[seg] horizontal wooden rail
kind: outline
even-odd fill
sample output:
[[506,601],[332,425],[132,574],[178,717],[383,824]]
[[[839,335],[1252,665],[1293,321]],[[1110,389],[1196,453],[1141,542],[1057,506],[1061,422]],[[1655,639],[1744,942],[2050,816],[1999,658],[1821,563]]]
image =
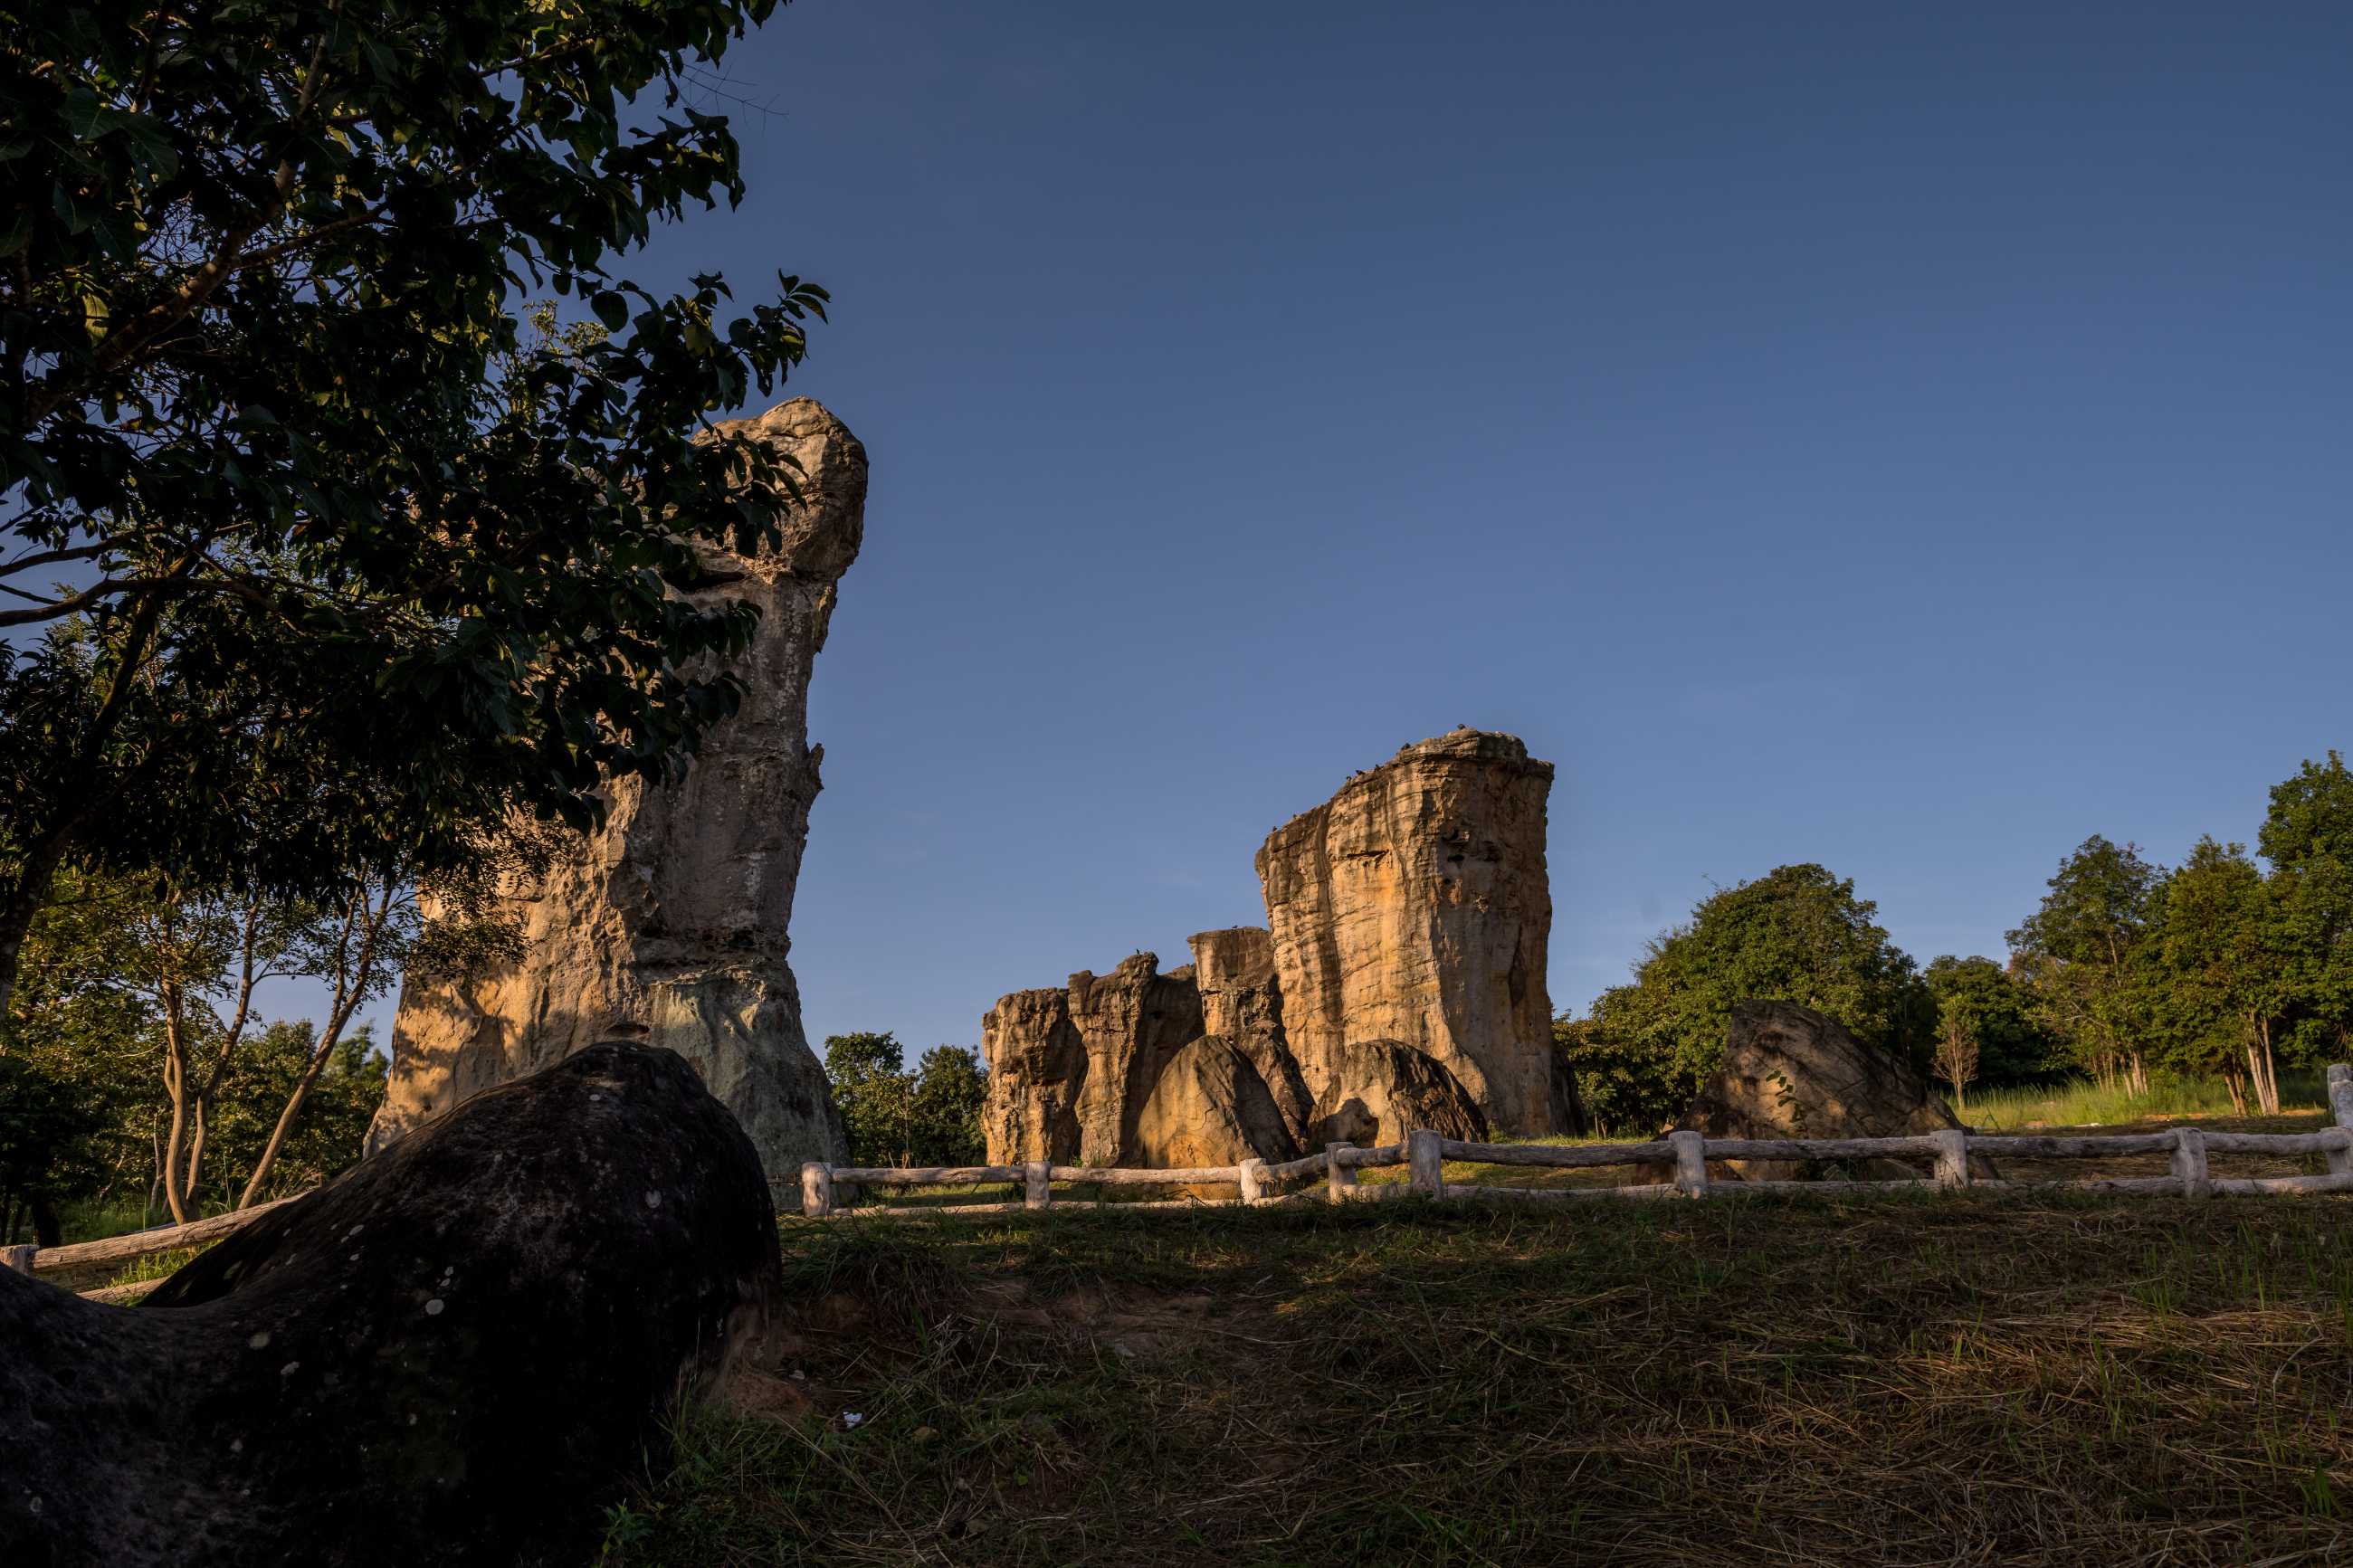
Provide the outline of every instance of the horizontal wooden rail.
[[308,1195],[307,1192],[251,1207],[175,1226],[158,1227],[92,1241],[53,1247],[19,1247],[0,1248],[0,1263],[26,1272],[48,1272],[125,1262],[155,1253],[206,1244],[237,1231],[273,1210]]
[[[1021,1165],[924,1169],[804,1167],[804,1213],[815,1218],[833,1215],[833,1183],[946,1185],[1021,1181],[1023,1203],[955,1205],[950,1213],[979,1213],[1052,1207],[1190,1208],[1211,1204],[1259,1207],[1310,1201],[1311,1192],[1274,1192],[1280,1184],[1322,1174],[1324,1201],[1335,1204],[1409,1195],[1508,1203],[1705,1196],[1713,1193],[1873,1192],[1923,1188],[2046,1189],[2053,1186],[2114,1193],[2291,1194],[2353,1192],[2353,1065],[2336,1064],[2327,1073],[2334,1126],[2317,1131],[2287,1133],[2208,1131],[2193,1126],[2112,1135],[1981,1134],[1960,1128],[1885,1138],[1713,1139],[1690,1130],[1640,1142],[1572,1145],[1476,1143],[1416,1129],[1401,1142],[1365,1148],[1335,1142],[1319,1152],[1272,1165],[1253,1157],[1233,1166],[1152,1169],[1055,1165],[1040,1161]],[[1501,1187],[1444,1180],[1447,1162],[1571,1169],[1651,1165],[1671,1167],[1672,1181],[1556,1188]],[[2158,1153],[2170,1156],[2171,1173],[2161,1176],[2102,1176],[2073,1181],[1978,1177],[1971,1158],[2078,1159]],[[1821,1162],[1873,1158],[1926,1162],[1923,1175],[1902,1179],[1793,1181],[1711,1177],[1709,1164],[1724,1161]],[[1234,1185],[1234,1199],[1140,1203],[1082,1202],[1052,1195],[1054,1183],[1116,1186]],[[2208,1157],[2217,1152],[2326,1156],[2327,1173],[2255,1177],[2215,1177]],[[1409,1183],[1363,1186],[1357,1171],[1402,1164],[1410,1168]]]
[[1152,1169],[1073,1166],[1050,1166],[1049,1178],[1055,1182],[1121,1185],[1144,1185],[1237,1184],[1240,1181],[1239,1166]]
[[874,1184],[1010,1184],[1023,1181],[1024,1172],[1021,1166],[976,1166],[923,1168],[853,1167],[831,1167],[834,1181]]
[[1630,1144],[1568,1145],[1530,1144],[1482,1144],[1450,1139],[1437,1140],[1441,1159],[1482,1163],[1578,1168],[1670,1161],[1673,1158],[1673,1146],[1665,1141]]

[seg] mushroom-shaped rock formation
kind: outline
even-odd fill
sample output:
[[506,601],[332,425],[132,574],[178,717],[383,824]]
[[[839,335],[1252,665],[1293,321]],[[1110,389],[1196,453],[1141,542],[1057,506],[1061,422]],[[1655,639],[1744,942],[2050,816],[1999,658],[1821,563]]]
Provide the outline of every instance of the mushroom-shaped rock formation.
[[782,1296],[774,1213],[758,1159],[744,1129],[675,1053],[600,1043],[531,1077],[487,1091],[202,1254],[133,1310],[96,1304],[12,1271],[0,1277],[0,1563],[16,1565],[211,1563],[337,1565],[573,1563],[588,1560],[598,1513],[644,1466],[677,1402],[752,1355]]
[[772,1196],[794,1202],[802,1162],[847,1159],[846,1134],[802,1026],[787,931],[824,749],[807,741],[807,700],[815,658],[824,645],[840,580],[861,545],[869,463],[861,444],[821,405],[801,397],[723,428],[765,444],[798,465],[803,500],[780,516],[781,546],[752,557],[706,548],[712,578],[696,601],[748,600],[762,612],[752,644],[730,667],[745,683],[741,707],[712,732],[686,777],[667,788],[624,777],[610,784],[606,823],[571,843],[541,875],[501,889],[502,904],[522,928],[522,953],[477,979],[416,979],[404,987],[394,1024],[389,1089],[370,1133],[370,1149],[386,1146],[480,1089],[531,1073],[595,1041],[622,1038],[670,1048],[688,1058],[749,1131],[770,1175]]

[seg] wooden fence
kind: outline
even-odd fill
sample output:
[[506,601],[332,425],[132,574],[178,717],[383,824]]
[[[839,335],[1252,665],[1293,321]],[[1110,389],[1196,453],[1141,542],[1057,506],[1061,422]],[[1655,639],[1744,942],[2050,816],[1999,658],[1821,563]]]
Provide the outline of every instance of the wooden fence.
[[[951,1205],[944,1212],[969,1214],[1068,1207],[1153,1210],[1223,1204],[1255,1206],[1425,1197],[1514,1203],[1709,1196],[1714,1194],[1934,1187],[1997,1189],[2056,1185],[2118,1193],[2287,1194],[2353,1191],[2353,1064],[2334,1064],[2327,1071],[2332,1126],[2308,1134],[2222,1132],[2185,1126],[2150,1133],[2075,1136],[1978,1133],[1959,1129],[1894,1138],[1767,1140],[1712,1139],[1690,1131],[1643,1142],[1581,1145],[1475,1143],[1414,1130],[1404,1142],[1366,1148],[1339,1142],[1302,1159],[1273,1164],[1253,1158],[1232,1166],[1150,1169],[1067,1166],[1039,1161],[1013,1165],[931,1168],[803,1166],[802,1213],[815,1218],[858,1213],[835,1200],[839,1185],[1021,1186],[1021,1201]],[[88,1268],[211,1242],[305,1194],[186,1224],[58,1247],[0,1247],[0,1266],[29,1273]],[[1442,1164],[1448,1160],[1570,1169],[1652,1164],[1672,1167],[1670,1182],[1556,1188],[1504,1187],[1445,1182]],[[1723,1160],[1828,1161],[1910,1157],[1932,1163],[1926,1176],[1888,1181],[1711,1181],[1706,1165]],[[1978,1178],[1970,1170],[1971,1156],[2043,1159],[2161,1153],[2171,1157],[2168,1175],[2101,1178],[2058,1184]],[[1113,1203],[1054,1196],[1056,1183],[1096,1186],[1234,1186],[1237,1197]],[[2325,1156],[2326,1173],[2263,1177],[2215,1177],[2207,1163],[2213,1152]],[[1410,1172],[1405,1184],[1361,1184],[1357,1171],[1403,1165]],[[142,1294],[144,1285],[91,1293],[101,1297]],[[1280,1189],[1320,1175],[1321,1188]]]
[[[1642,1142],[1576,1145],[1470,1143],[1417,1129],[1402,1142],[1363,1149],[1342,1142],[1301,1159],[1273,1164],[1253,1158],[1231,1166],[1155,1169],[1070,1166],[1038,1160],[1015,1165],[930,1168],[803,1166],[803,1215],[816,1219],[859,1212],[836,1201],[841,1185],[982,1186],[1020,1184],[1021,1201],[948,1205],[944,1212],[968,1214],[1066,1207],[1159,1209],[1223,1204],[1256,1207],[1323,1200],[1330,1203],[1413,1196],[1511,1203],[1703,1197],[1715,1194],[2061,1186],[2118,1193],[2175,1193],[2193,1198],[2222,1194],[2353,1192],[2353,1065],[2335,1064],[2327,1070],[2333,1126],[2305,1133],[2223,1132],[2187,1126],[2146,1133],[2071,1136],[1979,1133],[1962,1129],[1885,1138],[1760,1140],[1712,1138],[1689,1131]],[[1648,1164],[1672,1168],[1668,1182],[1555,1188],[1510,1187],[1446,1182],[1442,1166],[1447,1160],[1577,1170]],[[1819,1162],[1885,1158],[1926,1160],[1929,1174],[1893,1180],[1713,1181],[1707,1165],[1725,1160]],[[2169,1174],[2147,1177],[2105,1176],[2056,1183],[1978,1177],[1970,1159],[2090,1159],[2154,1153],[2169,1155]],[[1234,1186],[1235,1198],[1113,1203],[1054,1196],[1056,1183],[1106,1186]],[[2216,1152],[2325,1156],[2326,1173],[2259,1177],[2219,1177],[2210,1174],[2209,1157]],[[1406,1184],[1359,1184],[1359,1169],[1407,1165]],[[1280,1188],[1319,1175],[1323,1190]]]
[[[268,1213],[306,1195],[306,1192],[240,1210],[184,1224],[144,1230],[109,1238],[47,1248],[26,1246],[0,1247],[0,1266],[24,1272],[51,1272],[126,1263],[153,1253],[207,1244],[237,1231]],[[89,1293],[100,1297],[145,1290],[143,1285]]]

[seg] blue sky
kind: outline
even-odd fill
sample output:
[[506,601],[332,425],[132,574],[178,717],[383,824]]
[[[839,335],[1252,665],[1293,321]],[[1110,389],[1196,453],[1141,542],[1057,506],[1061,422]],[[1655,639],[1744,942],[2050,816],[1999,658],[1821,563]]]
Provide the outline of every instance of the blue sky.
[[750,297],[780,268],[823,281],[838,304],[794,387],[833,406],[871,449],[869,533],[817,671],[811,729],[828,754],[792,934],[809,1035],[889,1028],[911,1047],[972,1042],[994,997],[1150,949],[1177,964],[1189,931],[1263,920],[1250,856],[1268,830],[1408,742],[1466,722],[1515,732],[1559,768],[1551,810],[1554,1004],[1579,1009],[1714,884],[1811,859],[1852,878],[1912,953],[1999,952],[2063,853],[2096,830],[2178,859],[2200,832],[2252,840],[2268,785],[2353,732],[2350,570],[2353,10],[2341,5],[968,5],[799,0],[728,58],[721,92],[744,142],[750,199],[663,236],[629,270],[652,285],[715,267]]

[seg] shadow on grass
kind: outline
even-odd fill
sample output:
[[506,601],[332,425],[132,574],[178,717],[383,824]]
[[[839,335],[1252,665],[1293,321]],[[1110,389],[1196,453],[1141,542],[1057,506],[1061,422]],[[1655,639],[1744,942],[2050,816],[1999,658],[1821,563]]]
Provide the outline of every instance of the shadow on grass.
[[2345,1549],[2353,1460],[2344,1427],[2353,1326],[2353,1268],[2339,1200],[1917,1195],[1493,1210],[1408,1203],[1334,1210],[917,1217],[786,1225],[783,1245],[801,1316],[799,1365],[815,1413],[798,1421],[691,1417],[674,1461],[613,1515],[612,1563],[2224,1563],[2319,1561]]

